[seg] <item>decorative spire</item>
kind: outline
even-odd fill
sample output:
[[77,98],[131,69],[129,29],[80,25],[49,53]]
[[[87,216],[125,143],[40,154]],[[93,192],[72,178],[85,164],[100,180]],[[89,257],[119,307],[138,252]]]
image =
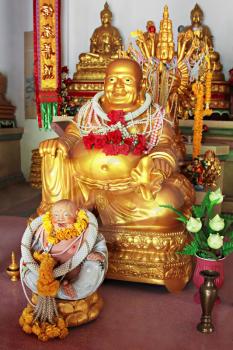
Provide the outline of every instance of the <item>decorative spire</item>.
[[161,61],[165,63],[171,61],[174,55],[174,44],[173,39],[172,22],[169,18],[168,6],[166,5],[165,5],[163,13],[163,18],[160,22],[160,27],[159,38],[157,47],[156,51],[156,55]]

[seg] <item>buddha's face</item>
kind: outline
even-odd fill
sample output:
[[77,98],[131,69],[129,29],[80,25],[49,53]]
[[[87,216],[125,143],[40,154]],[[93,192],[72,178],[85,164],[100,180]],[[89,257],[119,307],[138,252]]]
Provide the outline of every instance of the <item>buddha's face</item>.
[[196,25],[201,23],[201,15],[199,11],[195,11],[192,13],[191,22],[192,20],[192,24]]
[[111,23],[111,18],[110,14],[109,14],[106,12],[102,14],[101,17],[101,21],[103,25],[106,25]]
[[54,226],[55,230],[68,227],[74,223],[76,219],[76,206],[71,202],[65,201],[61,201],[53,205],[51,212],[52,218],[52,223]]
[[140,68],[136,62],[130,60],[124,59],[120,59],[113,62],[108,66],[106,74],[105,83],[105,89],[104,87],[105,94],[104,96],[109,104],[112,106],[112,109],[122,109],[134,106],[137,102],[139,96],[141,79],[141,72]]

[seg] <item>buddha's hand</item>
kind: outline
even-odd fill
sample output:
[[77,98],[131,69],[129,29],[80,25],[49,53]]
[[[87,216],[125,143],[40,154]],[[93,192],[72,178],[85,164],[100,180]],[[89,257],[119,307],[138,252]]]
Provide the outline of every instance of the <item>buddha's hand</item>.
[[104,262],[105,258],[104,257],[101,253],[95,252],[91,252],[89,255],[88,253],[87,260],[97,261]]
[[141,158],[136,168],[133,169],[131,173],[132,181],[133,185],[139,189],[141,193],[143,198],[148,201],[151,200],[155,199],[156,194],[160,191],[162,183],[164,180],[164,176],[163,172],[155,168],[153,160],[148,156]]
[[49,154],[54,157],[59,153],[64,157],[66,157],[68,154],[68,147],[63,142],[58,139],[50,139],[41,142],[39,148],[39,152],[41,157],[45,156],[45,155]]

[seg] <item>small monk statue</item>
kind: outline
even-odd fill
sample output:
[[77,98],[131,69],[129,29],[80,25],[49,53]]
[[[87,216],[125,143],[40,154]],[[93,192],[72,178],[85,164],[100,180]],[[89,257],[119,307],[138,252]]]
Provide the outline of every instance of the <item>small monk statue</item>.
[[[69,200],[60,200],[52,205],[51,210],[31,222],[28,226],[23,236],[21,246],[22,250],[21,269],[22,282],[35,294],[38,295],[37,305],[34,305],[34,321],[42,322],[36,326],[44,327],[43,322],[55,323],[57,319],[58,315],[56,304],[51,298],[57,298],[61,300],[71,301],[84,300],[93,295],[103,281],[107,267],[107,250],[105,240],[102,235],[98,233],[98,225],[95,216],[91,213],[82,209],[78,209],[75,203]],[[29,326],[24,312],[21,318],[21,324],[23,328],[26,324]],[[32,327],[36,324],[31,321],[30,326]],[[69,320],[65,321],[69,324]],[[77,316],[72,315],[72,318]]]

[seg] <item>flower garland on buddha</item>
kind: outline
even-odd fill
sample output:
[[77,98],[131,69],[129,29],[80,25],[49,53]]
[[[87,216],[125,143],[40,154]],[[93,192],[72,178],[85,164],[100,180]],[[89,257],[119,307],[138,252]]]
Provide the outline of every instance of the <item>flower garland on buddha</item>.
[[83,210],[79,210],[77,215],[77,219],[76,222],[68,227],[63,228],[54,230],[54,227],[52,221],[52,217],[51,212],[46,212],[42,219],[43,223],[43,226],[47,234],[48,234],[47,239],[48,243],[54,245],[54,244],[58,244],[60,241],[65,240],[72,239],[78,237],[85,231],[87,227],[89,222],[88,217],[85,211]]

